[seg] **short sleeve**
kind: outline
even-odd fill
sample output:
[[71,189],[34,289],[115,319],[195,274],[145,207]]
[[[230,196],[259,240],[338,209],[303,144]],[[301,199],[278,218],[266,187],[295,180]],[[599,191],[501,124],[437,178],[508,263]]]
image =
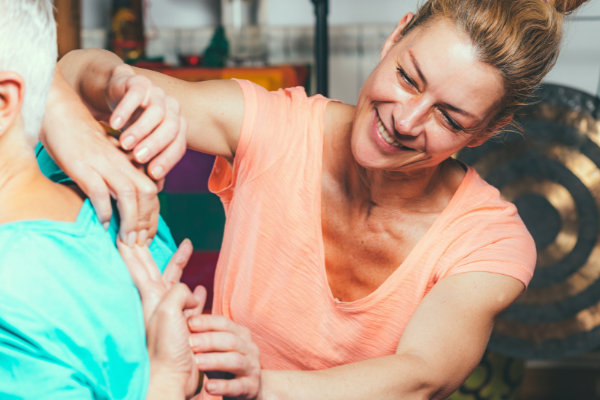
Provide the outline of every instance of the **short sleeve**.
[[500,221],[489,223],[472,230],[467,237],[461,239],[463,249],[469,249],[464,252],[465,256],[455,262],[443,273],[442,278],[448,276],[470,272],[483,272],[496,273],[515,278],[523,283],[527,287],[533,276],[536,262],[536,250],[534,241],[522,222],[519,220]]
[[209,182],[209,190],[219,195],[225,203],[232,197],[235,188],[253,180],[275,164],[282,157],[289,151],[298,135],[302,134],[315,118],[320,118],[329,100],[321,96],[307,97],[305,90],[301,87],[282,89],[274,92],[270,92],[260,86],[246,80],[236,80],[241,88],[244,100],[244,113],[242,127],[232,170],[223,158],[217,157]]

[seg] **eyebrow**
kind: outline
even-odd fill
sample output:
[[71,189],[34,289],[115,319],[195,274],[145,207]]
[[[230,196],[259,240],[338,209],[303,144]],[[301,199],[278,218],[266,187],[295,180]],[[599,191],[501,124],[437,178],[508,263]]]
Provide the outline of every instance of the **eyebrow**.
[[[456,107],[451,105],[447,103],[441,103],[440,106],[441,106],[455,112],[473,119],[479,122],[481,122],[478,118],[468,112]],[[427,85],[427,81],[421,70],[420,66],[414,55],[409,49],[408,53],[418,75],[425,85]]]
[[449,104],[445,103],[441,103],[440,106],[447,108],[462,115],[464,115],[471,118],[476,120],[479,121],[479,119],[473,115],[463,110]]
[[409,49],[408,52],[408,53],[413,64],[420,78],[426,86],[427,85],[427,81],[422,72],[420,68],[420,66],[413,54]]

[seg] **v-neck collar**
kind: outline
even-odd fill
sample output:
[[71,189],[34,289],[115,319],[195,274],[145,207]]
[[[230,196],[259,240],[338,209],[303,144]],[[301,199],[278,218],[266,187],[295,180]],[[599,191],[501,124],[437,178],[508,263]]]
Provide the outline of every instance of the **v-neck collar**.
[[[394,283],[403,272],[406,271],[406,267],[410,266],[431,240],[443,225],[445,221],[452,213],[459,203],[470,182],[473,178],[473,169],[468,167],[462,181],[446,206],[427,231],[418,241],[405,259],[387,279],[375,290],[366,296],[357,300],[349,302],[343,302],[338,300],[334,297],[328,281],[326,268],[322,222],[322,185],[323,165],[323,139],[321,144],[317,146],[321,153],[316,156],[317,165],[316,194],[316,233],[318,241],[319,261],[320,276],[326,289],[328,300],[338,308],[350,311],[356,311],[367,307],[372,303],[376,302],[379,298],[395,287]],[[324,122],[323,120],[322,131],[324,135]],[[323,135],[319,135],[322,139]]]

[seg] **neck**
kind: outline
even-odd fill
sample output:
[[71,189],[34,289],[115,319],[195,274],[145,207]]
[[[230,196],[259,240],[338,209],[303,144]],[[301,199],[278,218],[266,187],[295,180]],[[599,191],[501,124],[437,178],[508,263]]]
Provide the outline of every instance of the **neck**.
[[46,219],[68,221],[75,221],[82,201],[74,191],[61,185],[55,184],[45,177],[39,169],[33,148],[27,141],[25,134],[15,126],[0,135],[0,224],[22,220]]
[[349,185],[352,198],[362,203],[366,202],[379,207],[429,212],[442,211],[456,189],[457,185],[448,185],[448,169],[450,161],[446,161],[435,167],[408,172],[382,171],[367,170],[353,161],[354,167],[349,178]]
[[3,133],[0,137],[0,204],[3,206],[14,201],[15,198],[21,197],[18,193],[28,192],[38,187],[44,177],[38,167],[34,152],[30,145],[26,141],[24,133],[19,131],[17,127]]

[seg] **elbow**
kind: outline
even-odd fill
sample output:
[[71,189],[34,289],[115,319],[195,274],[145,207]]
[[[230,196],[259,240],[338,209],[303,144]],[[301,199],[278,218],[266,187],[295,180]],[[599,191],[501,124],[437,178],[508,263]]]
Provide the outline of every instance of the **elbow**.
[[445,400],[459,387],[462,382],[448,374],[443,372],[433,360],[429,362],[424,358],[415,354],[405,354],[401,357],[405,360],[410,357],[413,373],[409,382],[403,381],[399,389],[397,398],[416,400]]

